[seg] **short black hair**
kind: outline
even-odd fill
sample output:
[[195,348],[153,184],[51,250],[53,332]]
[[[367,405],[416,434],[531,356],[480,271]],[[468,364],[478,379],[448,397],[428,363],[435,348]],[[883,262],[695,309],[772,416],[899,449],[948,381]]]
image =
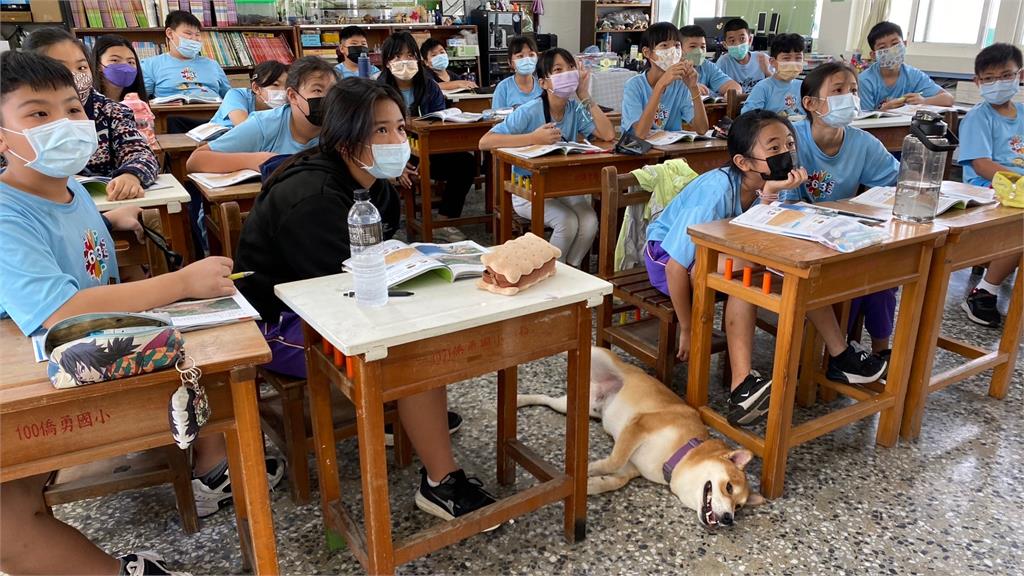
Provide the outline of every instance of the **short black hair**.
[[875,43],[882,38],[894,34],[898,35],[901,40],[904,38],[902,28],[897,24],[887,21],[882,21],[872,27],[867,36],[867,40],[870,47],[873,51],[875,48]]
[[443,43],[434,38],[428,38],[421,44],[420,49],[420,54],[423,60],[427,60],[428,55],[430,51],[439,46],[444,47]]
[[978,53],[975,59],[974,68],[976,77],[986,70],[999,66],[1011,61],[1020,69],[1024,66],[1021,49],[1011,44],[1005,43],[995,43],[985,48]]
[[652,50],[660,43],[668,41],[681,41],[680,30],[670,22],[659,22],[650,26],[641,36],[641,48],[649,48]]
[[196,16],[189,12],[181,10],[169,11],[165,19],[165,29],[168,28],[174,30],[183,25],[196,28],[200,30],[202,29],[202,25]]
[[793,52],[802,53],[805,48],[805,41],[802,35],[791,33],[783,33],[775,36],[770,45],[770,53],[771,57],[775,58],[782,53],[789,53]]
[[37,52],[44,50],[50,46],[66,42],[71,42],[80,48],[88,60],[89,52],[82,42],[73,36],[70,32],[63,28],[57,27],[43,27],[35,30],[26,38],[22,45],[23,49],[28,51]]
[[702,27],[695,25],[688,25],[678,29],[679,36],[684,39],[689,38],[702,37],[706,37],[705,32]]
[[359,26],[351,25],[341,29],[339,35],[340,40],[343,41],[356,36],[360,36],[366,39],[367,35],[366,30]]
[[726,33],[741,30],[745,30],[750,34],[751,29],[748,23],[743,18],[733,18],[725,23],[723,27],[723,38]]
[[511,61],[513,55],[523,50],[524,47],[528,47],[535,52],[539,52],[538,47],[534,39],[528,36],[519,35],[514,37],[509,41],[508,54],[509,60]]
[[281,62],[276,60],[267,60],[256,65],[253,70],[250,76],[250,80],[257,83],[261,87],[269,86],[278,80],[282,74],[286,74],[289,70],[288,66]]
[[555,47],[544,51],[538,59],[536,70],[538,78],[548,78],[552,73],[551,71],[555,64],[555,56],[561,56],[574,70],[577,66],[576,61],[572,53],[563,48]]
[[26,86],[35,91],[56,90],[67,88],[75,89],[74,79],[70,71],[62,64],[56,60],[38,53],[27,51],[20,52],[11,50],[0,54],[0,67],[3,71],[3,82],[0,82],[0,100],[8,94]]
[[750,157],[754,146],[757,142],[757,137],[762,129],[766,126],[773,123],[780,123],[786,126],[795,141],[797,139],[794,127],[788,119],[774,112],[763,109],[754,109],[742,114],[735,119],[730,127],[727,142],[727,148],[729,156],[728,167],[735,171],[740,171],[739,167],[735,165],[733,158],[737,155]]
[[[839,73],[844,72],[850,74],[856,79],[858,74],[846,63],[839,61],[833,61],[819,65],[807,73],[801,85],[801,103],[805,97],[818,97],[819,92],[827,79]],[[807,114],[807,118],[809,122],[813,122],[813,114]]]
[[338,76],[335,67],[319,56],[304,56],[294,61],[288,71],[287,87],[297,91],[307,78],[316,73],[323,73]]

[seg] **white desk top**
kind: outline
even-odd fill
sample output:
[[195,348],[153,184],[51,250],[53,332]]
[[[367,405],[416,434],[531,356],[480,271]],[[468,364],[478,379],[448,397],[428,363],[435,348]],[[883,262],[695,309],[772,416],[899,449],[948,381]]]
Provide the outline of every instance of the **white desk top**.
[[893,117],[871,118],[859,120],[855,120],[851,125],[864,130],[868,130],[872,128],[878,128],[897,127],[910,126],[912,117],[908,116],[897,116]]
[[160,186],[155,189],[147,189],[142,197],[130,200],[112,201],[107,200],[105,195],[93,195],[92,198],[100,213],[125,206],[138,206],[142,208],[150,208],[166,206],[168,213],[176,213],[181,212],[181,203],[190,201],[190,197],[188,193],[172,174],[159,174],[154,186]]
[[356,305],[354,298],[344,297],[343,293],[353,288],[353,277],[348,273],[277,285],[274,292],[280,299],[330,343],[347,355],[366,355],[367,362],[386,358],[388,347],[409,343],[584,301],[591,307],[599,306],[603,296],[611,293],[613,287],[607,282],[559,262],[554,276],[514,296],[505,296],[478,289],[475,279],[466,279],[450,284],[428,274],[401,285],[398,289],[413,291],[414,296],[391,298],[386,306],[379,308],[362,308]]
[[460,93],[445,94],[445,98],[453,102],[457,102],[463,100],[475,100],[492,99],[493,94],[480,94],[469,92],[458,92]]

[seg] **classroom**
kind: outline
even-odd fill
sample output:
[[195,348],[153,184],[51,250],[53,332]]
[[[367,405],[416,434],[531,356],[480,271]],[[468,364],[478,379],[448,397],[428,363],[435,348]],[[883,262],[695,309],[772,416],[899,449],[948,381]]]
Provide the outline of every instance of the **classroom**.
[[1024,447],[1024,281],[1024,0],[3,0],[0,4],[0,437],[0,574],[194,575],[202,574],[1016,574],[1024,564]]

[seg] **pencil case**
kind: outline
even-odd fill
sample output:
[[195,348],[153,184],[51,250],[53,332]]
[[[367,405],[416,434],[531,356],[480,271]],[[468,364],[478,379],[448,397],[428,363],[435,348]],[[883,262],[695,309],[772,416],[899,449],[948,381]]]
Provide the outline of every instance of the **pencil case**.
[[1015,208],[1024,208],[1024,177],[1023,175],[1007,171],[1000,171],[995,174],[992,181],[992,185],[995,195],[1002,205]]

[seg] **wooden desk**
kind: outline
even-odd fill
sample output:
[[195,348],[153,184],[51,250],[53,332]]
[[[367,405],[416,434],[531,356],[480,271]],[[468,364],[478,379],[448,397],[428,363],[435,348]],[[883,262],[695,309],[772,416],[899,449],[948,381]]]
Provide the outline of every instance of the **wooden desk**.
[[446,100],[450,101],[453,107],[457,107],[464,112],[470,112],[479,113],[492,107],[492,94],[479,94],[468,92],[463,92],[458,94],[446,95]]
[[911,121],[911,116],[899,116],[897,117],[889,117],[866,119],[854,121],[850,126],[860,128],[870,133],[883,143],[886,149],[893,153],[901,150],[903,141],[908,134]]
[[[531,232],[544,238],[544,199],[580,195],[601,195],[601,170],[606,166],[616,166],[621,174],[657,162],[664,156],[662,152],[654,149],[643,155],[634,156],[612,153],[588,154],[554,154],[532,159],[520,158],[500,149],[492,151],[494,188],[500,193],[499,207],[495,215],[495,224],[499,244],[512,238],[513,210],[511,196],[515,194],[532,202]],[[511,176],[513,165],[528,171],[532,174],[532,185],[529,190],[513,184]],[[594,145],[609,149],[614,148],[614,143],[595,141]]]
[[[168,400],[181,382],[175,369],[71,389],[55,389],[47,378],[46,363],[35,363],[30,340],[23,336],[11,320],[0,321],[0,363],[3,367],[0,390],[0,483],[116,456],[173,444],[167,420]],[[256,365],[270,361],[271,353],[255,323],[249,322],[186,333],[186,351],[201,368],[212,411],[211,419],[202,429],[202,435],[222,433],[226,436],[235,512],[243,553],[252,560],[258,574],[275,574],[278,568],[254,378]]]
[[680,142],[660,148],[664,155],[666,160],[680,158],[685,159],[690,167],[699,174],[728,165],[730,158],[726,139],[717,139],[688,142]]
[[172,174],[159,174],[155,184],[156,189],[147,189],[142,197],[129,200],[113,201],[107,200],[105,195],[93,195],[92,199],[101,213],[124,206],[137,206],[143,209],[154,208],[160,212],[162,231],[170,246],[183,257],[186,264],[191,261],[192,251],[192,240],[188,206],[191,197],[178,180]]
[[[477,289],[473,280],[450,284],[426,278],[404,285],[415,292],[414,297],[394,299],[380,309],[358,308],[353,299],[339,297],[339,291],[352,288],[350,273],[279,285],[274,292],[305,321],[308,378],[322,510],[329,546],[340,547],[340,533],[369,574],[391,574],[397,566],[558,500],[564,501],[563,532],[569,543],[585,538],[587,476],[591,311],[612,288],[608,283],[559,263],[556,276],[511,298]],[[498,371],[497,476],[499,484],[514,484],[516,462],[538,479],[538,484],[461,518],[431,527],[396,544],[392,540],[384,438],[383,403],[494,371]],[[562,352],[568,352],[565,466],[564,474],[516,438],[517,365]],[[351,399],[356,409],[365,529],[360,529],[342,504],[330,400],[331,384]],[[355,374],[351,379],[336,367],[326,344],[347,355]]]
[[[1024,228],[1024,211],[997,205],[950,211],[935,220],[949,230],[946,242],[933,253],[923,310],[908,387],[900,435],[908,440],[919,437],[926,400],[929,394],[993,368],[988,395],[1001,399],[1006,396],[1019,350],[1024,302]],[[1018,256],[1018,270],[1007,315],[998,347],[992,351],[939,334],[950,276],[953,271],[1011,255]],[[972,360],[937,375],[932,370],[937,346]]]
[[177,104],[151,105],[150,107],[154,114],[154,130],[156,134],[165,134],[167,131],[167,116],[181,116],[189,118],[193,118],[205,122],[209,121],[220,107],[220,103],[212,103],[210,104]]
[[[693,321],[686,401],[699,410],[705,422],[763,458],[760,492],[771,499],[782,495],[787,454],[791,448],[861,419],[880,412],[876,443],[891,447],[897,439],[916,332],[933,248],[944,240],[945,228],[938,225],[920,225],[891,221],[885,225],[891,237],[882,244],[844,255],[818,244],[737,226],[725,220],[688,227],[688,232],[697,246],[696,270],[693,276]],[[814,373],[820,368],[820,358],[809,354],[803,359],[800,385],[817,383],[858,401],[827,414],[795,426],[791,425],[804,337],[805,312],[899,285],[903,287],[887,378],[884,387],[871,388],[833,383]],[[708,387],[715,291],[737,297],[778,314],[770,405],[764,438],[730,425],[724,416],[708,406]],[[762,294],[760,281],[748,288],[743,286],[738,271],[730,282],[716,271],[720,254],[745,259],[782,272],[781,293]],[[859,213],[870,213],[870,209],[847,202],[832,203]],[[812,341],[813,328],[808,322],[808,338]]]
[[160,150],[168,155],[168,171],[176,177],[179,182],[184,182],[187,176],[186,162],[191,153],[201,144],[185,134],[158,134],[156,138]]
[[[215,255],[220,255],[232,257],[234,248],[231,244],[226,223],[226,217],[223,213],[223,204],[232,201],[238,203],[240,211],[244,213],[248,212],[262,188],[262,183],[258,181],[248,182],[221,188],[210,188],[197,181],[192,180],[203,196],[204,202],[204,221],[210,242],[210,254]],[[215,247],[213,239],[218,243]]]
[[[483,215],[454,218],[434,218],[432,211],[433,192],[431,182],[430,155],[463,152],[477,152],[479,148],[479,140],[500,120],[491,120],[467,123],[413,120],[406,125],[413,153],[419,160],[418,170],[422,200],[422,220],[415,219],[415,197],[411,194],[406,194],[406,226],[409,239],[413,238],[414,232],[419,231],[423,242],[433,242],[433,230],[438,227],[467,225],[477,223],[487,223],[492,220],[493,196],[490,190],[485,191],[485,209],[487,213]],[[473,170],[473,165],[467,165],[464,169]]]

